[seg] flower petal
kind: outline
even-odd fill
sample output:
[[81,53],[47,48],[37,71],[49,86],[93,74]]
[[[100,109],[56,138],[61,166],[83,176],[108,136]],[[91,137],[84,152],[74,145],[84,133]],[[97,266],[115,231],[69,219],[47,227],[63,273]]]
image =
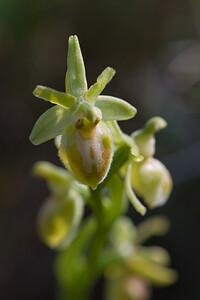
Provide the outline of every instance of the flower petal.
[[76,103],[77,102],[75,98],[72,95],[61,92],[59,92],[53,89],[46,87],[38,85],[33,92],[33,94],[37,97],[50,102],[54,104],[57,104],[61,106],[70,111],[72,111],[75,109]]
[[85,94],[85,99],[93,103],[94,103],[98,96],[102,91],[105,87],[110,81],[115,74],[115,70],[113,68],[109,67],[107,67],[99,76],[97,79],[97,82],[91,86],[87,92]]
[[114,97],[101,95],[103,96],[98,96],[97,101],[96,99],[95,106],[97,106],[102,112],[103,120],[105,121],[118,120],[126,120],[132,118],[136,114],[137,110],[131,105],[125,101],[121,99]]

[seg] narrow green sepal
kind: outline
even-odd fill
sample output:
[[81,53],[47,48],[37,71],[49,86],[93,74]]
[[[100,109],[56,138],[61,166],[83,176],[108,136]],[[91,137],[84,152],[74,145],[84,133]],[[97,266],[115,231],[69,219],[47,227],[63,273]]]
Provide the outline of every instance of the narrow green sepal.
[[136,274],[149,281],[154,285],[157,286],[167,286],[173,284],[177,279],[177,272],[174,270],[161,265],[141,256],[139,253],[138,255],[130,257],[126,260],[126,265],[131,273]]
[[167,126],[167,123],[163,118],[159,117],[153,117],[147,121],[144,127],[132,133],[131,136],[138,147],[141,155],[146,158],[149,157],[153,156],[155,153],[155,133],[163,129]]
[[62,107],[61,107],[57,105],[49,109],[39,117],[33,128],[33,129],[29,138],[31,142],[35,145],[38,145],[47,141],[54,138],[62,133],[64,129],[71,121],[71,113]]
[[115,145],[118,145],[125,144],[129,146],[130,146],[130,153],[134,156],[134,160],[136,161],[140,161],[144,158],[140,155],[139,150],[136,144],[131,137],[130,137],[122,132],[117,122],[118,121],[107,121],[106,123],[111,132],[113,136]]
[[146,259],[150,261],[163,266],[164,267],[166,267],[170,265],[171,261],[170,256],[167,250],[163,248],[158,246],[142,247],[140,245],[139,249],[140,255]]
[[102,118],[104,121],[121,120],[126,120],[132,118],[136,114],[137,110],[131,105],[125,101],[121,99],[114,97],[101,95],[103,96],[98,96],[97,101],[96,99],[95,106],[96,106],[101,109],[102,114]]
[[167,127],[167,123],[163,118],[159,117],[154,117],[150,119],[146,122],[146,123],[144,127],[144,131],[147,133],[148,132],[150,134],[154,134],[159,131]]
[[120,128],[117,122],[118,121],[107,121],[106,124],[110,130],[113,136],[115,145],[119,144],[123,144],[124,142],[124,134]]
[[146,207],[142,205],[142,204],[138,199],[135,194],[131,186],[131,173],[132,163],[132,159],[130,159],[127,165],[126,173],[125,178],[125,188],[127,195],[129,198],[132,204],[136,210],[138,212],[143,216],[146,212]]
[[47,161],[37,161],[39,162],[35,163],[32,169],[32,175],[36,177],[45,178],[43,179],[49,180],[56,183],[66,183],[66,182],[74,180],[70,173],[68,172],[64,169],[60,167],[58,167]]
[[170,225],[168,218],[164,216],[160,215],[161,216],[154,216],[147,219],[141,223],[137,226],[137,230],[138,234],[136,242],[138,244],[142,244],[144,243],[153,236],[160,236],[164,235],[169,231]]
[[71,94],[76,97],[79,98],[84,95],[87,90],[87,83],[86,79],[84,63],[79,43],[77,36],[70,36],[69,41],[69,45],[67,61],[68,69],[68,83],[69,89]]
[[112,77],[114,76],[116,72],[113,68],[109,67],[107,67],[99,76],[97,79],[97,82],[91,86],[87,92],[86,92],[84,97],[85,97],[86,100],[91,102],[94,103],[99,95],[103,90],[107,84],[111,81]]
[[50,102],[54,104],[57,104],[61,106],[70,111],[74,111],[77,101],[72,95],[61,92],[56,91],[56,90],[46,87],[38,85],[33,92],[33,94],[37,97]]

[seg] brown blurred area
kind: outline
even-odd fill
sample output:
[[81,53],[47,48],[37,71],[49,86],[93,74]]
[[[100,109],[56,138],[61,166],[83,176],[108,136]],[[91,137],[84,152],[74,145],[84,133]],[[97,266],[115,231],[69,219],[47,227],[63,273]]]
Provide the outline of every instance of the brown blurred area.
[[[172,255],[172,265],[179,273],[179,281],[173,286],[166,289],[155,289],[152,299],[191,300],[200,299],[200,262],[199,258],[200,248],[200,215],[199,188],[200,166],[199,158],[200,148],[200,130],[200,0],[194,0],[116,0],[87,1],[75,0],[37,0],[33,1],[17,0],[0,0],[0,133],[1,146],[0,167],[0,299],[5,300],[19,299],[24,300],[55,299],[56,285],[52,266],[55,253],[42,244],[36,234],[35,221],[38,209],[49,192],[44,183],[32,178],[30,174],[31,166],[38,160],[48,160],[61,166],[52,140],[35,148],[28,138],[35,121],[51,105],[35,98],[31,93],[38,83],[64,92],[64,80],[66,69],[67,42],[69,35],[76,34],[79,38],[85,62],[88,81],[89,85],[93,83],[101,71],[108,66],[112,66],[118,72],[103,93],[119,97],[132,103],[139,111],[133,120],[119,123],[124,131],[129,133],[141,127],[148,118],[158,115],[166,119],[169,126],[157,136],[157,156],[171,171],[174,182],[174,190],[166,206],[149,213],[148,215],[161,213],[168,215],[171,221],[171,231],[166,237],[150,241],[166,247]],[[130,207],[130,214],[136,223],[143,219]],[[93,299],[100,299],[99,292]]]

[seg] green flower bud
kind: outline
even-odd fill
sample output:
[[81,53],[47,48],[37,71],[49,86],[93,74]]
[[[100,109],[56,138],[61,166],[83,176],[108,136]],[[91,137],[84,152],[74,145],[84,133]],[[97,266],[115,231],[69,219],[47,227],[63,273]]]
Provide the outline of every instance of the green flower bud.
[[39,234],[41,238],[49,247],[54,248],[58,246],[60,247],[64,247],[68,245],[74,237],[76,233],[76,230],[79,224],[82,217],[83,211],[83,202],[81,197],[75,190],[71,190],[66,198],[62,201],[53,197],[49,197],[40,209],[37,221],[37,225]]
[[132,134],[134,141],[138,147],[139,148],[140,156],[141,154],[144,158],[149,157],[154,155],[155,151],[155,141],[154,134],[167,126],[167,124],[165,120],[159,117],[154,117],[149,120],[142,129],[138,130]]
[[132,162],[131,179],[132,185],[137,194],[143,197],[146,204],[151,208],[164,205],[168,199],[172,189],[172,179],[169,172],[165,166],[158,160],[154,158],[150,157],[140,162]]

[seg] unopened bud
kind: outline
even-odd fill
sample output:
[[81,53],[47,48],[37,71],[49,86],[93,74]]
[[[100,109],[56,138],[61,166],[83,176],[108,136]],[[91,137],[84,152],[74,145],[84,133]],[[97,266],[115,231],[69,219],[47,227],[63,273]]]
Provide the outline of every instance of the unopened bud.
[[53,248],[61,245],[66,246],[73,239],[76,232],[76,229],[82,217],[83,207],[83,202],[79,194],[74,191],[71,191],[66,199],[62,201],[52,197],[48,198],[41,208],[38,216],[37,223],[39,234],[41,238],[49,247]]
[[137,192],[136,193],[142,197],[147,205],[151,208],[164,205],[168,199],[172,189],[172,181],[171,176],[169,172],[165,166],[158,160],[154,158],[150,157],[141,162],[133,162],[132,167],[132,175],[131,177],[133,189]]
[[165,120],[159,117],[154,117],[149,120],[142,129],[138,130],[132,134],[132,136],[139,149],[140,155],[141,155],[146,158],[154,155],[155,151],[155,136],[154,138],[155,133],[159,131],[167,126],[167,124]]

